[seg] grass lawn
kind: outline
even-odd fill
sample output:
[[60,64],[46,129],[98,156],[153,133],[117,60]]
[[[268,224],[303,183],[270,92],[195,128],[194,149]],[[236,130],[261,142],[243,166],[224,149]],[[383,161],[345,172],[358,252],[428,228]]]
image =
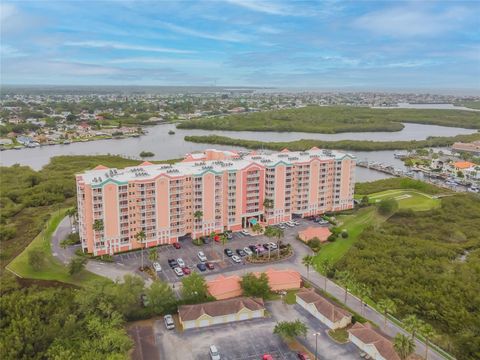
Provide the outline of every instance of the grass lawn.
[[328,331],[329,336],[337,342],[340,343],[347,343],[349,340],[348,333],[346,329],[344,328],[341,329],[331,330]]
[[285,303],[291,305],[292,305],[296,303],[296,292],[297,294],[298,290],[288,290],[286,295],[285,298]]
[[[349,236],[345,239],[340,237],[334,242],[323,245],[320,251],[315,257],[315,263],[320,264],[323,260],[328,259],[334,263],[344,256],[359,236],[365,227],[372,225],[377,226],[387,219],[378,214],[375,206],[369,206],[358,210],[353,214],[338,216],[337,220],[343,223],[340,227],[342,229],[347,229]],[[441,200],[415,190],[409,190],[395,189],[374,193],[369,195],[370,202],[374,203],[383,199],[392,198],[397,199],[400,209],[411,209],[415,211],[426,211],[440,206]],[[362,195],[356,195],[356,198],[362,199]]]
[[323,260],[328,259],[333,263],[339,260],[350,248],[363,230],[367,226],[381,223],[385,219],[378,214],[375,207],[371,206],[360,209],[353,214],[349,215],[341,215],[336,219],[344,223],[339,227],[342,229],[347,229],[349,235],[348,238],[344,239],[340,237],[334,242],[329,242],[322,246],[320,251],[315,257],[315,264],[319,265]]
[[370,201],[374,203],[386,199],[392,198],[397,200],[400,209],[411,209],[415,211],[424,211],[432,209],[440,206],[441,200],[421,192],[413,190],[388,190],[369,195]]
[[[102,280],[109,281],[102,277],[85,270],[73,276],[70,275],[67,267],[54,257],[51,252],[51,237],[58,225],[65,215],[65,209],[54,212],[51,217],[42,231],[29,245],[25,250],[7,265],[7,268],[22,277],[27,278],[45,280],[54,280],[77,285],[88,285],[89,282],[96,280]],[[36,271],[29,265],[28,258],[28,252],[34,249],[40,249],[44,254],[45,262],[40,271]]]

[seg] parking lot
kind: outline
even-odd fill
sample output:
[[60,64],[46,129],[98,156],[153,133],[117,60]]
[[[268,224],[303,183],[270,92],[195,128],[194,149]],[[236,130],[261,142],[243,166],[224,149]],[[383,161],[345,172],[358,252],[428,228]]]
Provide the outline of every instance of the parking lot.
[[360,359],[360,351],[353,343],[339,344],[332,340],[327,334],[327,327],[298,305],[287,305],[278,300],[266,304],[270,317],[262,319],[258,319],[188,330],[183,332],[176,330],[166,330],[162,320],[155,322],[155,331],[157,343],[162,359],[202,360],[209,359],[208,353],[210,345],[216,345],[222,359],[231,360],[260,360],[264,354],[271,354],[275,360],[289,360],[298,359],[296,352],[289,349],[279,336],[272,333],[277,322],[298,319],[308,326],[307,338],[298,339],[306,346],[309,351],[313,353],[315,348],[315,338],[314,333],[318,333],[318,359],[340,359],[351,360]]
[[[236,263],[228,256],[223,256],[224,248],[229,248],[235,253],[236,249],[241,249],[253,244],[263,244],[268,242],[275,241],[262,235],[246,236],[239,233],[233,233],[233,238],[224,246],[214,241],[210,243],[199,246],[194,245],[190,240],[181,241],[181,248],[177,249],[170,245],[161,246],[157,248],[159,257],[158,261],[162,267],[162,271],[157,273],[160,279],[173,283],[179,281],[180,279],[169,266],[168,259],[176,259],[181,258],[190,269],[191,271],[204,275],[220,274],[224,272],[235,270],[246,270],[254,266],[245,262],[245,257],[241,258],[241,263]],[[115,255],[114,261],[134,270],[141,265],[141,251],[133,252]],[[300,225],[293,227],[287,227],[284,231],[285,235],[282,241],[288,243],[294,242],[298,231],[312,225],[313,222],[299,218]],[[196,267],[200,261],[197,255],[199,251],[203,251],[209,262],[214,264],[215,269],[202,272]],[[149,264],[152,262],[148,259],[149,249],[144,249],[144,263]]]

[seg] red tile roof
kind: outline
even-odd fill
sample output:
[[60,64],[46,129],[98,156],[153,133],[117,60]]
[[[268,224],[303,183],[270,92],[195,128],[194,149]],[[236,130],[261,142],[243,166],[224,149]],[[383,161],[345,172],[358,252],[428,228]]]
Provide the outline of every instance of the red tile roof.
[[241,277],[235,275],[227,277],[221,275],[216,278],[212,280],[207,282],[208,291],[211,295],[217,299],[224,299],[239,296],[243,293],[240,284]]
[[335,323],[341,320],[345,317],[350,317],[351,315],[349,312],[333,304],[329,301],[323,297],[318,294],[313,290],[304,289],[304,290],[298,292],[297,295],[301,299],[308,304],[313,304],[316,308],[318,312],[334,323]]
[[321,242],[325,242],[331,234],[331,232],[328,227],[308,227],[308,228],[304,230],[299,232],[299,236],[301,240],[306,241],[312,240],[314,238],[318,238]]
[[465,161],[459,161],[454,163],[454,167],[458,169],[466,169],[475,166],[475,164],[471,162]]
[[179,315],[182,321],[186,321],[195,320],[205,314],[214,317],[235,314],[245,308],[254,311],[264,309],[263,299],[242,297],[243,298],[237,298],[193,305],[183,305],[178,308]]
[[373,329],[369,327],[357,322],[348,331],[349,333],[357,338],[365,344],[369,344],[375,347],[380,354],[387,360],[400,360],[400,358],[396,352],[393,346],[392,342]]

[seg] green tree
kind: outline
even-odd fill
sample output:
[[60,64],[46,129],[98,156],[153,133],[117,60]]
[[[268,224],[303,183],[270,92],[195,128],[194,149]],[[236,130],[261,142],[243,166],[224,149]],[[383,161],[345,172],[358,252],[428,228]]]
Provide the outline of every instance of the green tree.
[[352,282],[353,278],[350,272],[345,270],[341,271],[337,271],[335,275],[337,275],[336,276],[343,286],[344,290],[344,303],[346,304],[347,302],[348,288],[351,287]]
[[309,328],[304,323],[299,320],[289,322],[287,321],[282,321],[277,323],[274,328],[273,333],[280,336],[283,340],[290,341],[299,336],[305,337]]
[[39,249],[32,249],[28,251],[28,262],[31,267],[36,271],[39,271],[44,266],[45,262],[45,256],[43,252]]
[[145,290],[146,295],[148,300],[148,306],[151,310],[153,314],[158,315],[162,315],[173,312],[175,309],[177,304],[177,300],[171,287],[168,283],[158,280],[154,280],[150,287]]
[[371,292],[370,288],[368,288],[366,284],[364,284],[356,283],[355,288],[355,290],[357,294],[361,301],[362,316],[363,315],[365,314],[366,297],[367,298],[371,296]]
[[394,199],[383,199],[385,200],[381,200],[378,206],[378,212],[382,215],[387,216],[391,215],[398,210],[398,202]]
[[407,359],[409,355],[410,355],[414,352],[415,348],[415,346],[414,341],[410,338],[400,333],[395,336],[394,341],[394,348],[397,353],[398,353],[399,357],[403,360]]
[[361,200],[361,205],[364,206],[368,206],[369,204],[369,199],[368,195],[364,195]]
[[314,264],[314,257],[310,255],[307,255],[302,258],[302,263],[307,269],[307,280],[309,279],[309,275],[310,267],[311,266]]
[[188,303],[199,303],[204,302],[210,300],[210,298],[205,278],[201,276],[198,273],[194,272],[192,274],[182,280],[182,298]]
[[148,257],[149,259],[152,263],[157,261],[159,257],[158,254],[157,249],[153,249],[155,248],[151,249],[150,249]]
[[246,273],[242,278],[240,284],[242,289],[245,296],[258,297],[265,299],[270,295],[271,291],[269,284],[267,275],[265,273],[261,273],[259,277],[252,273]]
[[416,315],[408,315],[407,317],[403,319],[403,323],[405,328],[411,335],[412,340],[414,341],[415,339],[416,333],[421,329],[424,324],[422,320],[418,319]]
[[69,274],[72,275],[76,274],[82,271],[84,268],[87,262],[87,260],[85,257],[81,256],[76,256],[72,258],[69,264]]
[[258,223],[257,223],[253,225],[251,229],[252,229],[253,232],[259,234],[263,232],[264,231],[262,226]]
[[317,268],[317,269],[324,277],[324,289],[326,292],[327,283],[327,279],[330,272],[333,268],[333,267],[329,259],[325,259],[321,261]]
[[396,312],[396,305],[391,299],[385,298],[387,299],[381,299],[377,304],[378,309],[379,309],[384,316],[384,329],[386,329],[387,321],[387,315],[388,313],[393,314]]
[[436,333],[434,329],[430,324],[426,323],[424,323],[419,330],[420,333],[424,336],[425,340],[425,359],[428,360],[428,352],[431,339],[436,335]]
[[146,235],[144,231],[142,230],[136,234],[135,237],[136,241],[140,243],[141,247],[141,269],[144,269],[144,258],[143,249],[144,243],[146,239]]

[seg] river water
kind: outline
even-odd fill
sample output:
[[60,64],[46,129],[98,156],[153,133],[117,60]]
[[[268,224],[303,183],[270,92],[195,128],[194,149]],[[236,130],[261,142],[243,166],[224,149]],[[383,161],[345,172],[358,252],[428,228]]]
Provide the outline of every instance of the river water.
[[[301,139],[317,139],[331,141],[348,139],[353,140],[389,141],[402,140],[421,140],[431,136],[449,136],[472,133],[476,130],[428,125],[414,124],[404,124],[405,128],[398,132],[371,132],[357,133],[323,134],[295,132],[286,133],[272,132],[243,132],[176,129],[174,124],[165,124],[147,128],[148,134],[138,138],[132,138],[73,143],[68,145],[57,145],[4,151],[0,153],[0,165],[9,166],[17,163],[29,166],[36,170],[40,169],[49,162],[51,157],[62,155],[88,155],[115,154],[130,158],[139,158],[140,151],[152,151],[155,155],[152,159],[159,160],[179,158],[190,152],[203,150],[208,148],[231,149],[230,146],[191,143],[184,140],[185,135],[206,135],[213,134],[244,139],[268,141],[291,141]],[[361,160],[373,161],[390,165],[399,168],[404,168],[401,161],[394,158],[393,151],[376,151],[372,152],[358,151],[349,151]],[[373,170],[357,168],[357,181],[371,181],[388,177],[388,176]],[[175,131],[175,135],[168,135],[169,130]]]

